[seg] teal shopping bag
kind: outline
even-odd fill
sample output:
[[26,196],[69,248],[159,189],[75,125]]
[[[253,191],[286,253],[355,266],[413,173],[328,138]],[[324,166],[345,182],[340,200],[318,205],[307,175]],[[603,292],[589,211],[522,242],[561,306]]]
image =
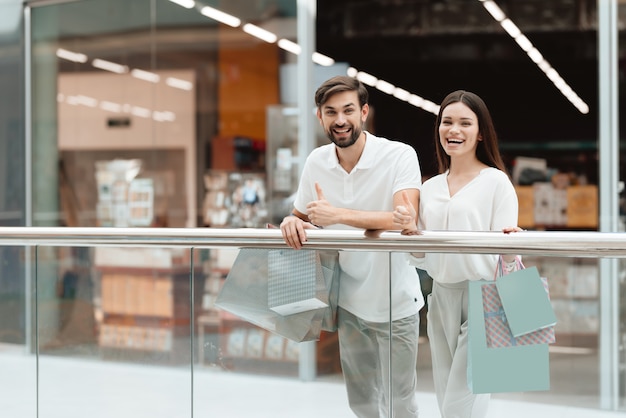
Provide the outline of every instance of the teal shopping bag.
[[469,282],[469,303],[468,326],[469,330],[467,379],[470,390],[475,394],[484,393],[516,392],[550,390],[550,377],[548,344],[526,345],[495,348],[489,348],[487,344],[482,294],[481,286],[490,282],[482,280]]
[[507,320],[510,329],[514,337],[520,337],[526,334],[556,326],[557,319],[553,309],[545,286],[536,267],[532,267],[518,270],[497,278],[496,285]]

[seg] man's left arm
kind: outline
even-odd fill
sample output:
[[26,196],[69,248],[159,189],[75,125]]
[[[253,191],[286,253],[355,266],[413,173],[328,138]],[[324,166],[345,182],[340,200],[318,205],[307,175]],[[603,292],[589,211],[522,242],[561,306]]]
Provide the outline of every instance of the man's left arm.
[[[406,205],[407,201],[412,205],[413,209],[412,221],[405,222],[406,225],[400,225],[394,221],[394,213],[392,210],[388,211],[369,211],[334,207],[326,199],[320,186],[316,183],[316,188],[318,199],[307,204],[307,214],[311,222],[315,225],[323,227],[335,224],[341,224],[351,226],[355,228],[370,230],[402,230],[407,228],[413,228],[417,229],[417,210],[419,202],[419,189],[407,189],[401,190],[395,193],[393,199],[393,207]],[[406,195],[406,201],[403,195]]]

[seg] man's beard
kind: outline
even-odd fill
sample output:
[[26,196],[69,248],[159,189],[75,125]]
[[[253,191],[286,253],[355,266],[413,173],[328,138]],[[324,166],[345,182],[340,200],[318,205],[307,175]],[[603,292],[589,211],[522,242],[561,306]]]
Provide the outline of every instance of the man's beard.
[[344,142],[339,142],[335,137],[332,128],[329,128],[326,132],[327,136],[337,147],[342,148],[346,148],[353,145],[358,139],[362,132],[361,128],[352,127],[352,130],[350,138]]

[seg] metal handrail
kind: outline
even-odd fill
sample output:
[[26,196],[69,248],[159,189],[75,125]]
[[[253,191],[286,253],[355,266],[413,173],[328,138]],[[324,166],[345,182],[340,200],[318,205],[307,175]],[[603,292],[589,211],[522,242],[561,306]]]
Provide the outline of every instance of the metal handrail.
[[[586,257],[626,257],[626,233],[613,233],[568,231],[564,232],[525,231],[516,233],[451,231],[423,231],[421,235],[405,236],[398,232],[388,231],[377,234],[367,234],[358,230],[307,230],[307,241],[303,247],[309,249],[336,249],[358,251],[391,251],[416,252],[525,254],[532,255]],[[192,247],[196,248],[227,247],[286,248],[280,230],[247,228],[233,229],[205,228],[128,228],[106,227],[0,227],[0,246],[95,246],[140,247]]]

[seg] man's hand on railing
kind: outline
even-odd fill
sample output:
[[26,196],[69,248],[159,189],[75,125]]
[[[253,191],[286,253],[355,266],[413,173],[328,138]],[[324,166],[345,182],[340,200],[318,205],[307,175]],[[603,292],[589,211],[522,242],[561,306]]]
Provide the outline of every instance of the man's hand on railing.
[[284,218],[280,225],[281,232],[286,244],[293,249],[301,249],[303,243],[307,241],[305,229],[320,229],[309,222],[305,221],[295,214],[293,214]]

